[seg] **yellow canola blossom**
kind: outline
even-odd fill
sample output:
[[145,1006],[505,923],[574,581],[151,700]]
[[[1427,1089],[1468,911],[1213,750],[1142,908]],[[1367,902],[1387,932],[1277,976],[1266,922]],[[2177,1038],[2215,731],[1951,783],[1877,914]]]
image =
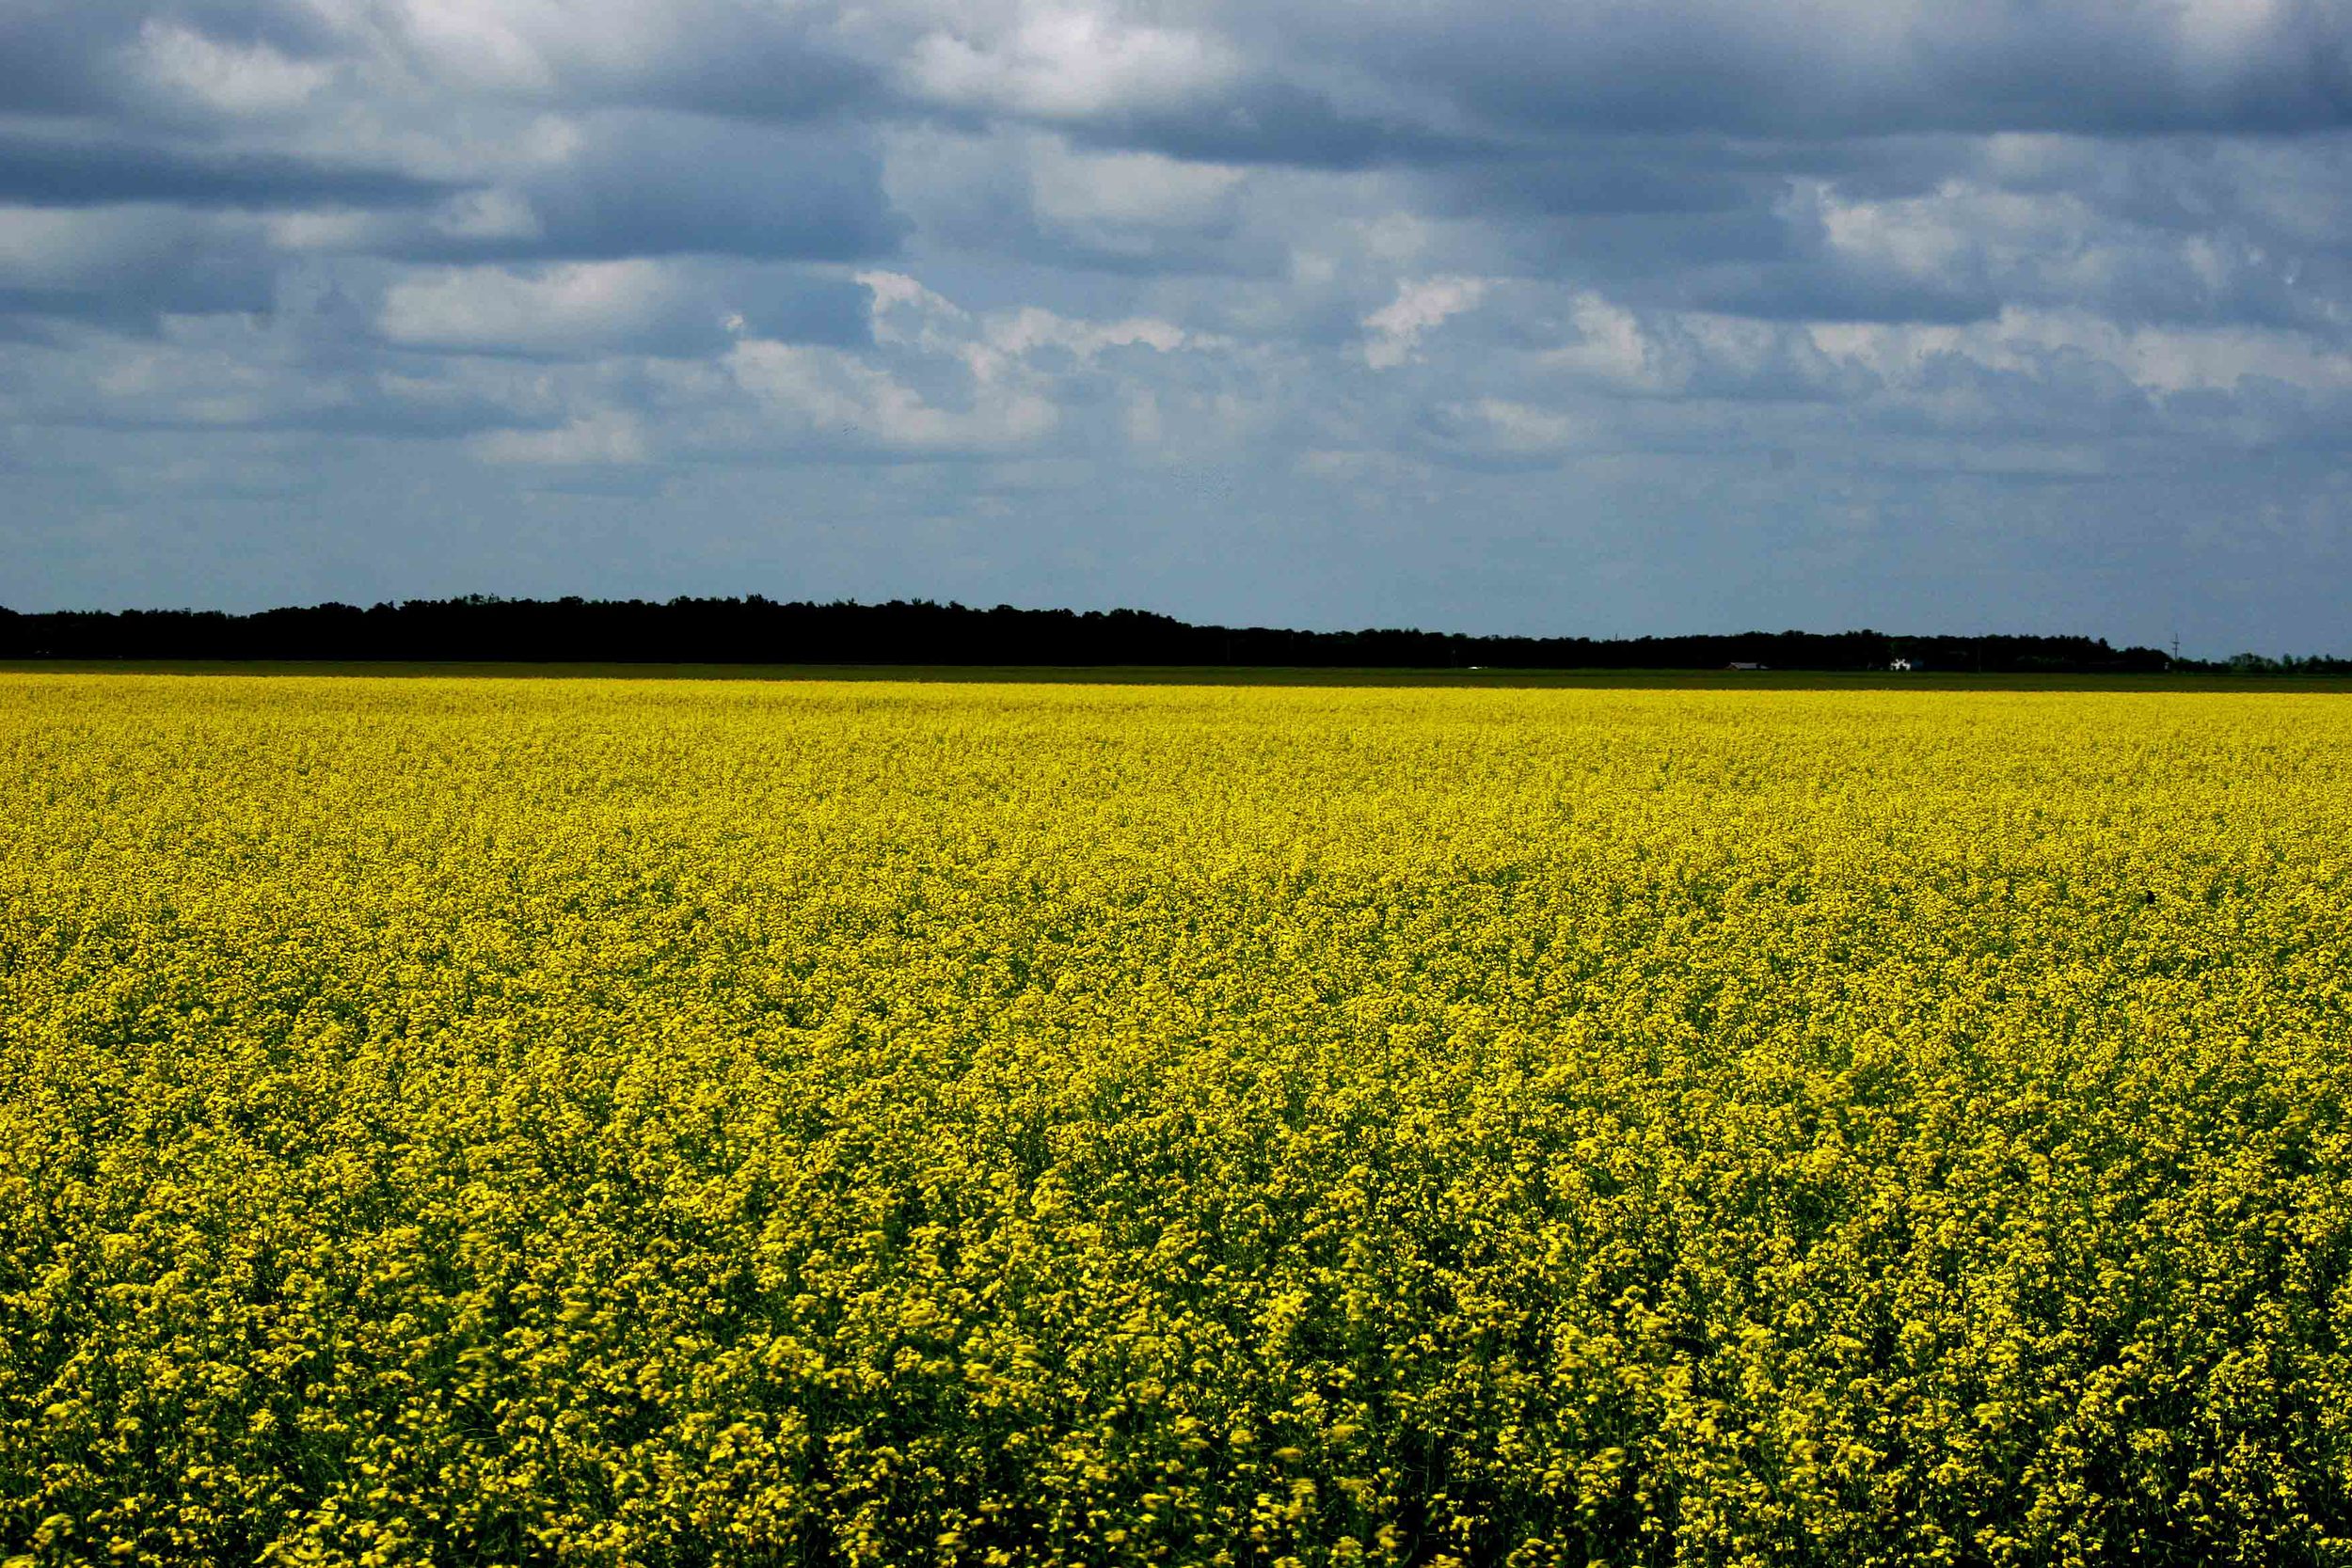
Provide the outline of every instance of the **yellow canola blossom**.
[[2352,703],[2328,696],[1258,689],[7,675],[0,696],[0,1562],[159,1564],[2027,1564],[2352,1563]]

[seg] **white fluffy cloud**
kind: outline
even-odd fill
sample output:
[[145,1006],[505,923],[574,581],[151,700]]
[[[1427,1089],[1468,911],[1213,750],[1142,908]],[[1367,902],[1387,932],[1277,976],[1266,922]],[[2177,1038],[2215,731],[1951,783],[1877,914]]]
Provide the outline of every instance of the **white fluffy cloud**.
[[422,270],[401,278],[387,289],[378,321],[386,339],[406,347],[470,351],[545,353],[575,352],[632,341],[658,328],[685,303],[685,293],[673,267],[648,258],[610,261],[558,264],[528,273],[496,266]]
[[215,114],[232,117],[282,116],[306,106],[329,86],[335,74],[334,67],[322,61],[293,59],[265,42],[225,42],[183,24],[150,18],[142,24],[131,58],[132,70],[151,93]]
[[1230,42],[1205,29],[1168,26],[1130,18],[1115,8],[1091,3],[953,7],[915,36],[898,62],[900,75],[914,96],[961,108],[1004,111],[1050,120],[1179,106],[1232,81],[1241,64]]
[[1051,431],[1057,420],[1055,405],[1033,388],[1009,382],[991,359],[969,360],[970,385],[957,405],[941,405],[882,368],[842,352],[754,340],[735,346],[728,362],[736,382],[779,420],[786,434],[852,446],[872,443],[890,450],[942,453],[973,452],[1025,446]]
[[1365,361],[1375,369],[1393,369],[1409,359],[1424,335],[1449,318],[1476,308],[1488,287],[1484,279],[1465,277],[1442,277],[1401,283],[1394,299],[1364,318],[1363,324],[1368,335],[1364,349]]

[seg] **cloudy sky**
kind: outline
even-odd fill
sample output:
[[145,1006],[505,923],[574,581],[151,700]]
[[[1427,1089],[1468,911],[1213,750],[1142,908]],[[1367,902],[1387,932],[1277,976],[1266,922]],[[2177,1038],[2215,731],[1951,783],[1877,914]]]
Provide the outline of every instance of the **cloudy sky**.
[[1136,607],[1229,622],[1611,634],[1770,627],[2082,631],[2185,649],[2352,652],[2352,16],[2343,0],[196,0],[175,5],[0,0],[0,600],[18,610],[502,594],[737,593]]

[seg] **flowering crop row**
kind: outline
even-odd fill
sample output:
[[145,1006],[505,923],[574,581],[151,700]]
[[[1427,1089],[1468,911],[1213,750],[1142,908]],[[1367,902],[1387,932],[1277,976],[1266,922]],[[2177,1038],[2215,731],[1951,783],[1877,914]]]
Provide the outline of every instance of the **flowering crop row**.
[[0,695],[0,1560],[19,1562],[1057,1564],[2352,1562],[2352,707],[2329,697],[1350,689],[1,676]]

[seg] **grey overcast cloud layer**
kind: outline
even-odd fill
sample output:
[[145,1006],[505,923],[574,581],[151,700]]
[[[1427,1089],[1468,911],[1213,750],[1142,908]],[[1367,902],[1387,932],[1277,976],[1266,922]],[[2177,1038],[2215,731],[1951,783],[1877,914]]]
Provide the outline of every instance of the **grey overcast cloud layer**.
[[265,604],[459,594],[933,597],[1153,610],[1232,622],[1600,634],[1778,627],[2090,632],[2188,650],[2352,651],[2352,7],[2340,0],[1648,0],[1645,3],[1216,0],[201,0],[177,5],[0,0],[0,602],[18,609]]

